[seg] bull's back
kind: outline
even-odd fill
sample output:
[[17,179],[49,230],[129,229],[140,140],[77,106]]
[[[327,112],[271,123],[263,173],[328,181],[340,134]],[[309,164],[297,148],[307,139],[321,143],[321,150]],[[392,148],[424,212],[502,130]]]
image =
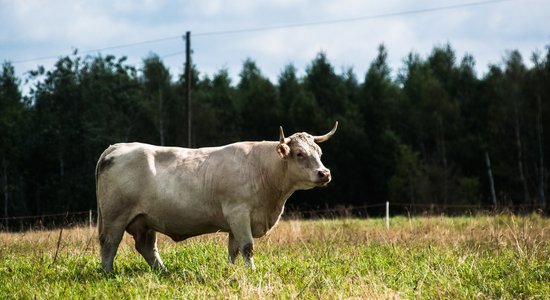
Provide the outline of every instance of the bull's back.
[[177,148],[161,147],[139,143],[121,143],[109,146],[105,151],[97,165],[97,177],[99,190],[104,192],[117,193],[120,197],[131,198],[153,197],[159,187],[166,191],[168,187],[163,187],[167,181],[166,175],[170,168],[175,168],[177,163],[177,158],[182,155]]

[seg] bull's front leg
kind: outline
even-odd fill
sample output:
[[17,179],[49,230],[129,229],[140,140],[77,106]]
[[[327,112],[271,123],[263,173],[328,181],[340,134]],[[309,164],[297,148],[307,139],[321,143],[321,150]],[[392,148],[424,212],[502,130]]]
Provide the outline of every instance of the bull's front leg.
[[250,216],[247,209],[243,211],[241,210],[237,212],[234,209],[233,214],[226,216],[230,227],[231,232],[229,234],[228,248],[229,252],[229,261],[233,264],[239,251],[241,252],[245,264],[253,269],[255,269],[253,258],[253,253],[254,245],[250,222]]
[[239,253],[239,245],[233,234],[230,232],[228,235],[228,257],[229,263],[234,264],[237,256]]

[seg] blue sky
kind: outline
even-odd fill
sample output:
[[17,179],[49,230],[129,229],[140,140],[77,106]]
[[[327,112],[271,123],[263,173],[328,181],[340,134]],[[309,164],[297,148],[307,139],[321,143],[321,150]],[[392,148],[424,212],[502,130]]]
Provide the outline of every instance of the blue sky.
[[[152,52],[158,54],[169,67],[174,78],[182,72],[185,59],[184,42],[180,37],[188,30],[192,35],[193,62],[202,74],[212,75],[222,68],[228,69],[234,83],[238,82],[238,74],[245,59],[252,58],[264,74],[274,82],[285,65],[293,63],[301,76],[319,51],[324,51],[338,73],[352,66],[360,82],[374,57],[379,44],[384,43],[389,51],[389,63],[395,76],[403,64],[403,60],[411,51],[426,57],[436,45],[450,43],[456,52],[458,61],[467,53],[474,56],[479,77],[486,72],[488,64],[500,64],[508,50],[519,50],[529,66],[532,51],[543,51],[550,43],[550,0],[513,0],[488,2],[483,0],[386,0],[382,1],[352,0],[331,1],[317,0],[283,0],[273,1],[251,0],[202,0],[198,1],[130,0],[109,1],[105,0],[0,0],[0,61],[12,61],[19,76],[41,64],[49,70],[58,57],[69,54],[75,49],[85,53],[106,55],[127,56],[130,64],[140,67],[142,59]],[[322,22],[323,24],[235,33],[220,33],[228,31],[300,24]],[[90,52],[85,51],[101,49],[130,44],[135,45]],[[409,12],[424,9],[433,11],[418,13]],[[456,8],[438,9],[452,6]]]

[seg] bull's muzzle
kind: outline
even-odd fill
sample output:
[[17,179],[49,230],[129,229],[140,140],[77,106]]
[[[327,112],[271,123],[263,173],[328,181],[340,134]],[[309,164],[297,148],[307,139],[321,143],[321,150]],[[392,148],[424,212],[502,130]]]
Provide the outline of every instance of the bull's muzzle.
[[324,169],[319,169],[317,172],[318,181],[317,181],[319,185],[323,186],[328,184],[331,180],[331,174],[329,169],[323,168]]

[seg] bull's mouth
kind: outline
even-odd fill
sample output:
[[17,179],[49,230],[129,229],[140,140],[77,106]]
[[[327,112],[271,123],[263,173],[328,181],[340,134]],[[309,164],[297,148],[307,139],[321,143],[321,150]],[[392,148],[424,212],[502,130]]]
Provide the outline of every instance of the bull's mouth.
[[319,187],[325,187],[330,183],[331,179],[332,178],[327,178],[325,179],[321,179],[315,182],[315,184]]

